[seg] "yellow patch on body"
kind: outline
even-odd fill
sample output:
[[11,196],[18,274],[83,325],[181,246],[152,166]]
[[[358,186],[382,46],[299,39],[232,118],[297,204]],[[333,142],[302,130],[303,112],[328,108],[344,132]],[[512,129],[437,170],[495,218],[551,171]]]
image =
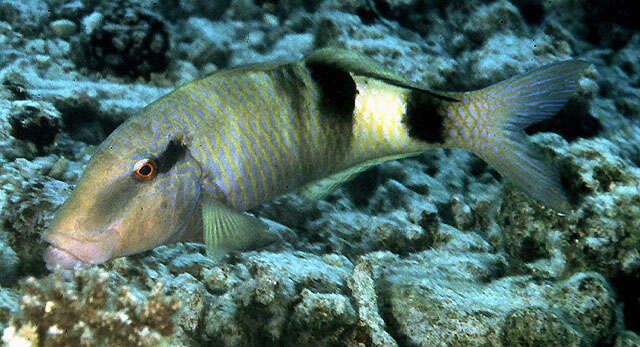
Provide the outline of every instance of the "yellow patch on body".
[[403,119],[406,109],[406,90],[379,81],[361,77],[356,77],[358,92],[355,102],[355,124],[354,128],[355,144],[353,150],[358,152],[360,156],[371,157],[405,152],[409,149],[421,145],[416,141],[410,138]]

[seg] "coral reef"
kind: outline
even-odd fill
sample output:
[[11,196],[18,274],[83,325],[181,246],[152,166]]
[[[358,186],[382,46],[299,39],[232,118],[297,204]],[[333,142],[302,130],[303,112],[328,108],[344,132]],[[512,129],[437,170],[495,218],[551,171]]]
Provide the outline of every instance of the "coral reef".
[[[355,346],[432,345],[473,346],[598,345],[631,346],[640,344],[640,297],[636,289],[640,284],[640,61],[640,34],[628,1],[434,0],[296,0],[154,1],[0,0],[0,332],[3,344],[40,345],[264,345]],[[165,246],[75,273],[71,281],[45,271],[41,236],[80,175],[95,146],[130,115],[178,85],[220,69],[268,60],[291,60],[328,45],[353,49],[377,59],[406,78],[443,90],[473,90],[549,62],[577,57],[592,64],[579,84],[578,93],[556,117],[526,129],[539,152],[558,166],[575,211],[562,216],[539,205],[509,184],[477,156],[459,149],[438,149],[415,158],[385,163],[365,172],[321,201],[310,203],[291,193],[250,211],[265,221],[283,240],[262,250],[230,254],[219,260],[208,259],[201,245],[187,243]]]

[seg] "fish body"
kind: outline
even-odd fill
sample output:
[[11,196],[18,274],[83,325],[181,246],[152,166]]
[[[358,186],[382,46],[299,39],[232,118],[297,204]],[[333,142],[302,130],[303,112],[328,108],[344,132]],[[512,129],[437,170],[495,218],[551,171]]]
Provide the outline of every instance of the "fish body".
[[237,210],[247,210],[286,192],[335,173],[377,158],[427,150],[435,145],[411,138],[402,123],[407,93],[400,88],[367,77],[355,77],[348,88],[339,86],[346,95],[334,96],[349,98],[352,104],[346,109],[323,105],[322,92],[304,66],[293,64],[265,71],[232,71],[226,75],[195,82],[159,104],[157,112],[173,122],[168,128],[177,127],[188,119],[190,139],[182,139],[190,142],[192,155],[202,165],[208,186],[214,186],[219,199]]
[[116,129],[97,149],[72,195],[61,208],[45,236],[50,245],[44,256],[48,266],[70,268],[80,263],[95,264],[176,241],[204,241],[213,255],[231,250],[254,248],[271,242],[273,237],[259,220],[242,212],[289,191],[300,189],[305,197],[318,198],[360,172],[383,161],[415,155],[434,148],[455,147],[473,151],[534,198],[559,211],[568,211],[569,205],[556,171],[538,159],[526,141],[524,127],[556,114],[573,93],[586,62],[574,60],[549,65],[478,91],[463,93],[437,92],[403,80],[376,62],[358,54],[336,49],[326,49],[314,53],[300,61],[282,64],[263,64],[222,71],[187,84],[147,106]]

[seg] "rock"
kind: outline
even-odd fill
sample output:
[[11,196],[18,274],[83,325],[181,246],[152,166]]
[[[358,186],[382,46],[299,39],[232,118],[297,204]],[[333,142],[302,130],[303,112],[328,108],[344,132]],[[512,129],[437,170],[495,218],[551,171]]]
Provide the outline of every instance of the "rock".
[[477,8],[477,15],[471,16],[469,21],[466,22],[463,27],[465,37],[467,37],[473,42],[477,44],[481,44],[490,37],[502,32],[517,34],[522,34],[524,30],[524,22],[517,8],[510,2],[505,0],[501,0],[492,3],[483,8]]
[[339,344],[344,337],[342,336],[350,331],[352,326],[356,323],[356,314],[348,298],[342,295],[336,294],[332,294],[314,293],[305,288],[301,293],[302,298],[300,303],[295,306],[293,314],[291,318],[291,328],[298,331],[292,342],[317,345],[322,344],[330,345]]
[[56,136],[61,130],[63,124],[60,113],[50,104],[27,101],[14,101],[12,107],[12,111],[9,117],[9,122],[11,126],[10,134],[17,139],[31,142],[38,148],[39,152],[44,152],[44,147],[52,144]]
[[[524,202],[520,193],[509,193],[497,222],[503,229],[502,247],[510,254],[514,255],[518,258],[530,261],[553,254],[561,254],[570,266],[570,271],[600,271],[611,276],[635,273],[640,267],[639,259],[635,256],[637,232],[635,214],[639,211],[636,197],[637,184],[640,172],[635,168],[624,165],[618,148],[608,140],[599,140],[579,141],[564,149],[555,148],[559,156],[556,161],[560,166],[565,168],[566,180],[570,185],[569,190],[578,209],[569,216],[559,216],[534,205]],[[561,230],[559,235],[552,230]]]
[[[41,158],[32,162],[21,159],[5,164],[0,170],[0,217],[5,221],[3,225],[3,236],[20,260],[17,269],[17,275],[24,276],[25,273],[41,274],[45,270],[42,258],[42,252],[45,246],[41,241],[41,234],[46,226],[53,218],[53,213],[60,205],[69,193],[71,189],[68,184],[44,176],[50,169],[53,164],[52,160]],[[12,269],[10,260],[7,264],[7,270]]]
[[202,17],[210,19],[218,19],[224,15],[231,3],[231,0],[225,0],[205,2],[195,0],[179,1],[172,0],[174,1],[164,1],[157,4],[160,12],[164,17],[172,21],[178,21],[194,17]]
[[206,291],[204,286],[194,277],[185,273],[178,276],[171,280],[169,287],[179,299],[181,304],[180,310],[175,317],[178,325],[187,336],[194,336],[202,326],[202,321],[207,304],[211,297]]
[[[0,278],[0,286],[10,286],[14,284],[18,271],[20,259],[13,249],[5,243],[7,242],[3,239],[7,237],[7,233],[3,230],[0,236],[0,272],[2,275]],[[2,320],[2,313],[0,312],[0,323]],[[0,303],[0,310],[2,310],[2,303]],[[5,314],[9,314],[6,311]],[[1,297],[0,301],[2,301]]]
[[532,346],[536,345],[555,346],[572,346],[580,344],[580,336],[567,324],[558,316],[546,310],[534,306],[530,306],[522,309],[518,309],[508,314],[502,327],[502,331],[501,342],[507,346]]
[[51,29],[57,36],[62,38],[66,38],[70,36],[76,32],[77,28],[76,24],[69,20],[61,19],[62,20],[57,20],[50,23],[49,25]]
[[11,0],[2,0],[0,3],[0,20],[8,22],[15,30],[22,32],[27,35],[34,35],[41,31],[43,24],[49,19],[49,7],[46,1],[36,0],[15,1]]
[[82,19],[83,30],[85,35],[91,35],[96,29],[102,25],[104,18],[104,17],[101,13],[97,12],[93,12],[87,16]]
[[187,58],[196,66],[202,66],[207,63],[213,63],[219,66],[226,66],[231,55],[231,43],[233,40],[233,27],[223,23],[214,23],[202,18],[190,18],[185,24],[185,30],[192,38],[192,42],[187,50],[189,55]]
[[636,333],[626,330],[628,331],[623,331],[617,336],[615,340],[614,347],[627,347],[636,346],[640,345],[640,335],[639,337]]
[[52,9],[58,16],[69,19],[75,19],[80,18],[85,11],[86,10],[85,6],[81,0],[73,0],[71,1],[66,1],[61,6],[57,6]]
[[617,308],[615,302],[614,292],[605,278],[598,274],[592,273],[577,273],[565,281],[561,282],[557,290],[560,292],[551,299],[560,306],[565,313],[570,321],[575,322],[577,330],[584,334],[588,341],[608,341],[613,334],[614,326],[619,323],[620,317],[617,317]]
[[80,40],[76,43],[83,54],[75,58],[78,65],[86,65],[97,70],[110,70],[118,74],[141,75],[148,78],[152,72],[157,72],[166,69],[169,61],[170,49],[170,37],[165,23],[156,15],[125,1],[125,3],[108,5],[100,12],[95,12],[83,20],[84,30]]
[[365,337],[359,336],[354,336],[357,342],[362,343],[369,343],[373,346],[397,346],[398,344],[390,334],[386,330],[386,324],[382,317],[378,309],[378,301],[375,289],[372,271],[368,262],[364,261],[355,266],[353,273],[348,282],[348,286],[355,301],[358,314],[358,328],[364,331]]
[[[348,301],[340,293],[347,275],[346,269],[328,265],[318,257],[305,254],[273,253],[263,252],[243,257],[243,264],[229,268],[225,265],[222,269],[209,271],[209,283],[215,286],[217,294],[223,294],[213,299],[213,303],[206,315],[206,333],[209,339],[223,345],[240,344],[259,344],[271,339],[286,341],[296,341],[301,338],[314,343],[318,341],[342,341],[350,336],[348,326],[354,322],[354,314]],[[335,317],[328,321],[318,322],[308,310],[320,310]],[[310,328],[313,332],[313,341],[309,333]],[[294,313],[293,317],[289,315],[290,310]]]
[[[478,279],[485,277],[482,272],[487,271],[487,266],[496,266],[493,259],[479,257],[475,259],[459,257],[451,267],[471,266],[479,270],[476,279],[458,280],[455,271],[447,270],[437,264],[447,258],[441,255],[437,259],[424,257],[419,259],[434,259],[435,264],[411,264],[415,259],[403,265],[399,262],[387,267],[381,278],[384,295],[384,315],[394,321],[401,344],[446,344],[459,343],[465,345],[526,345],[553,342],[573,344],[591,344],[609,340],[612,325],[616,320],[613,294],[601,277],[587,274],[575,274],[569,281],[535,285],[527,277],[503,277],[488,283]],[[594,288],[598,294],[585,287],[586,283],[598,284]],[[434,269],[434,273],[430,274],[424,269]],[[530,302],[535,302],[536,306],[530,306]],[[593,318],[599,322],[594,326]]]
[[59,157],[55,162],[51,168],[48,173],[48,176],[58,180],[63,181],[65,180],[65,174],[69,166],[69,161],[63,157]]

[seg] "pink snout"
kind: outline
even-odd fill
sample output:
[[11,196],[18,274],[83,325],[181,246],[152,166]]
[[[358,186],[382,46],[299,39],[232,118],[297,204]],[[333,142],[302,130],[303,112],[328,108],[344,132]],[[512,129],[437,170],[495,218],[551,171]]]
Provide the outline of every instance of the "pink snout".
[[80,259],[69,253],[65,251],[54,246],[49,246],[45,251],[44,255],[44,259],[48,270],[53,271],[58,266],[64,269],[72,269],[78,264],[83,263]]

